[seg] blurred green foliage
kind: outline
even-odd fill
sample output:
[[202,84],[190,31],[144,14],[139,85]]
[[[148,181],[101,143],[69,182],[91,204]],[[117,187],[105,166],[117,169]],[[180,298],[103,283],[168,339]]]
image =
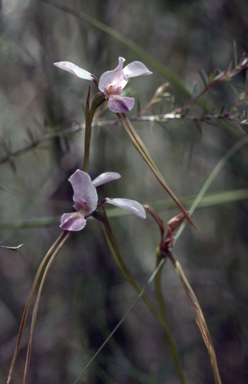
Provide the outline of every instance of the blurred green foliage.
[[[0,99],[1,103],[0,126],[0,210],[0,241],[7,245],[25,244],[16,252],[0,248],[0,382],[5,382],[22,312],[37,266],[59,233],[56,217],[71,210],[72,191],[67,180],[77,167],[82,169],[84,130],[63,134],[84,122],[83,110],[88,88],[88,83],[55,69],[54,61],[69,60],[97,75],[116,66],[119,55],[125,57],[127,62],[141,59],[154,72],[153,76],[135,80],[129,85],[135,94],[137,108],[143,109],[158,87],[166,81],[170,83],[167,96],[162,102],[153,105],[146,114],[154,115],[167,113],[189,101],[189,91],[198,85],[200,91],[204,86],[199,72],[209,75],[236,65],[243,52],[248,51],[248,3],[235,0],[153,1],[79,0],[57,2],[63,7],[70,7],[72,13],[59,8],[52,1],[28,0],[20,2],[2,0],[0,4]],[[198,231],[187,227],[175,246],[175,254],[182,264],[203,308],[213,339],[224,384],[242,384],[248,381],[247,367],[248,317],[247,203],[248,153],[245,145],[229,159],[208,190],[212,199],[193,214]],[[136,297],[136,293],[123,279],[114,263],[98,222],[91,220],[83,232],[73,234],[54,265],[46,283],[39,312],[29,376],[29,383],[73,384],[83,368]],[[227,152],[247,131],[246,125],[238,126],[222,119],[202,120],[188,119],[187,115],[202,117],[203,106],[194,104],[184,119],[172,119],[160,124],[147,121],[133,122],[172,189],[190,207],[188,196],[196,196],[211,172]],[[88,370],[81,383],[175,383],[177,378],[161,331],[143,303],[139,302],[123,325]],[[177,211],[172,207],[167,207],[167,199],[153,176],[132,147],[121,127],[107,124],[93,129],[90,173],[93,177],[105,171],[118,171],[123,177],[116,183],[99,188],[99,196],[126,197],[156,206],[162,201],[161,213],[166,223]],[[168,262],[164,271],[164,289],[169,320],[179,348],[188,382],[196,384],[214,382],[206,350],[194,321],[192,313],[177,277]],[[145,284],[155,265],[155,248],[159,240],[157,229],[150,218],[143,222],[133,217],[117,215],[111,219],[123,256],[140,284]],[[231,80],[236,94],[228,82],[220,84],[204,96],[208,114],[218,114],[234,105],[246,88],[246,75],[244,71]],[[22,374],[27,339],[25,335],[12,383],[18,383]],[[14,225],[29,220],[39,221],[47,216],[57,224],[26,227]],[[245,98],[236,107],[237,116],[247,117],[247,102]],[[45,135],[54,135],[53,139],[35,145]],[[112,30],[99,29],[96,20]],[[88,14],[92,19],[82,20],[82,14]],[[14,223],[7,229],[3,229],[4,223]],[[148,294],[153,300],[154,292],[150,287]],[[11,155],[24,148],[17,157]],[[114,117],[107,112],[103,117]],[[228,201],[226,193],[233,195]]]

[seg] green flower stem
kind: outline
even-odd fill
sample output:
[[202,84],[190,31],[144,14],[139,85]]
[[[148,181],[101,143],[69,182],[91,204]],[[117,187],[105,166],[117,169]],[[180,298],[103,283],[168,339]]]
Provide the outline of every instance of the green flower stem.
[[161,267],[164,262],[162,259],[160,263],[157,267],[153,272],[149,279],[138,295],[120,320],[104,341],[102,344],[83,369],[80,374],[74,382],[73,384],[77,384],[85,372],[89,367],[105,346],[124,322],[127,318],[132,309],[133,309],[139,300],[144,294],[144,293],[147,288],[153,281],[158,271]]
[[[54,254],[57,255],[61,247],[68,238],[70,233],[65,231],[62,232],[44,257],[37,271],[32,285],[31,290],[24,309],[19,329],[17,341],[9,372],[7,382],[7,384],[10,384],[14,367],[17,357],[19,350],[22,337],[25,327],[27,319],[30,309],[35,293],[38,284],[40,280],[44,274],[48,265]],[[30,361],[30,355],[29,358]]]
[[128,118],[124,113],[117,113],[117,118],[118,116],[119,121],[125,130],[129,137],[132,143],[139,153],[143,159],[147,164],[159,182],[175,203],[179,209],[184,215],[190,224],[195,228],[196,228],[189,215],[170,188],[159,170],[152,159],[148,150],[138,134],[134,128],[131,122]]
[[86,101],[85,110],[85,128],[84,147],[84,154],[83,167],[83,171],[88,172],[89,166],[90,146],[91,136],[91,132],[93,116],[90,112],[90,87],[89,87]]
[[23,384],[26,384],[26,382],[28,371],[31,355],[33,337],[35,325],[36,323],[38,310],[42,291],[44,286],[45,281],[47,277],[49,271],[60,251],[67,240],[70,236],[71,232],[64,231],[62,234],[60,241],[57,245],[50,257],[46,265],[43,273],[42,276],[37,295],[34,305],[32,316],[32,318],[29,338],[27,351],[23,379]]
[[85,132],[84,151],[83,170],[84,172],[88,172],[89,167],[90,149],[91,136],[92,128],[92,123],[97,108],[105,101],[105,97],[101,93],[97,93],[92,102],[91,109],[90,106],[90,86],[89,88],[86,102],[85,111]]
[[222,384],[219,372],[216,356],[214,348],[210,334],[201,308],[197,298],[187,278],[184,273],[179,261],[176,260],[170,251],[165,254],[161,253],[161,257],[165,257],[167,256],[170,260],[178,275],[182,283],[183,287],[193,309],[195,316],[195,320],[197,324],[208,351],[213,371],[215,382],[217,384]]
[[[104,217],[102,221],[103,229],[103,230],[108,243],[110,249],[116,263],[121,272],[125,278],[134,288],[137,292],[140,292],[140,288],[135,279],[132,275],[121,254],[119,247],[112,231],[112,229],[108,219],[105,211],[103,207]],[[150,310],[153,310],[152,304],[150,302],[145,296],[143,299],[145,301],[148,306]],[[159,318],[159,322],[161,322],[161,318]]]
[[[142,291],[132,274],[124,260],[122,256],[118,245],[115,238],[110,224],[108,218],[104,209],[103,208],[104,217],[101,219],[104,233],[113,257],[119,269],[127,281],[133,286],[136,291],[140,294]],[[152,314],[164,331],[169,350],[175,365],[181,384],[185,384],[185,380],[179,357],[178,352],[167,321],[167,318],[164,311],[161,311],[161,316],[157,311],[144,292],[141,297]],[[165,258],[164,257],[157,261],[155,278],[160,272],[165,262]]]
[[[165,332],[166,341],[171,355],[175,364],[176,369],[181,383],[185,384],[186,382],[181,361],[175,341],[172,333],[170,330],[165,303],[163,294],[162,289],[162,268],[160,268],[155,276],[154,283],[155,281],[155,293],[162,317],[167,328],[167,332]],[[156,269],[160,265],[161,261],[164,257],[161,253],[158,247],[156,254]]]

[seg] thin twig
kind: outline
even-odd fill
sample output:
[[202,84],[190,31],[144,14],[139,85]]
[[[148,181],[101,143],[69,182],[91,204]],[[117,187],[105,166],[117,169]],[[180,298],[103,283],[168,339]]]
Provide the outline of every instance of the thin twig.
[[215,382],[217,384],[222,384],[219,372],[218,365],[215,352],[210,333],[207,326],[205,318],[197,298],[191,286],[188,281],[178,260],[177,261],[169,250],[166,255],[170,260],[176,271],[181,281],[186,294],[190,302],[194,312],[195,316],[195,320],[197,324],[208,351],[213,371]]

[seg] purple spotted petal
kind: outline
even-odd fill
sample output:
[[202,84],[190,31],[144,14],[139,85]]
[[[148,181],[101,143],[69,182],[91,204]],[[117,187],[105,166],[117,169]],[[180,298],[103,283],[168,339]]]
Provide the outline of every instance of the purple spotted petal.
[[[119,57],[119,63],[117,67],[114,70],[108,71],[102,74],[99,80],[99,90],[105,94],[107,97],[109,92],[110,93],[120,93],[122,89],[126,86],[127,82],[128,81],[124,78],[123,71],[123,64],[125,60],[125,59],[121,57]],[[111,87],[110,89],[108,88]]]
[[70,184],[71,183],[74,193],[73,198],[74,204],[74,208],[78,211],[83,211],[86,215],[92,213],[96,209],[98,200],[98,196],[94,185],[89,175],[81,170],[77,170],[69,179]]
[[92,182],[95,187],[97,187],[101,185],[109,182],[112,181],[119,179],[122,176],[118,173],[114,172],[106,172],[99,175],[99,176],[95,178]]
[[109,98],[108,105],[109,109],[113,112],[118,113],[124,113],[133,109],[135,103],[135,99],[130,97],[112,96],[113,97]]
[[110,199],[112,198],[108,198],[104,199],[106,203],[111,204],[118,207],[128,211],[137,216],[144,219],[146,218],[146,213],[142,205],[136,201],[123,198],[116,198]]
[[87,71],[70,62],[66,61],[61,61],[63,62],[58,62],[54,63],[54,65],[61,69],[71,73],[75,75],[80,78],[87,80],[93,81],[96,80],[95,76]]
[[64,229],[62,230],[73,231],[77,231],[81,230],[85,227],[86,223],[86,219],[85,219],[83,214],[78,213],[80,212],[75,212],[73,213],[66,213],[62,215],[61,220],[60,228]]
[[138,61],[134,61],[126,66],[123,70],[124,75],[127,79],[135,77],[144,75],[148,75],[152,74],[152,72],[148,70],[148,69],[142,62]]

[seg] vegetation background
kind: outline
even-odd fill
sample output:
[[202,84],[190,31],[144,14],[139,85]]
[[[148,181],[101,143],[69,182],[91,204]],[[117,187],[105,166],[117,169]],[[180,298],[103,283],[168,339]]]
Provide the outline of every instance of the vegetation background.
[[[73,134],[73,129],[84,122],[83,108],[89,84],[55,68],[52,62],[69,60],[99,76],[105,71],[116,67],[119,56],[126,57],[126,63],[140,59],[154,72],[152,76],[133,80],[129,87],[136,97],[136,110],[129,114],[134,117],[139,106],[143,109],[161,83],[171,82],[166,99],[151,108],[146,114],[166,113],[183,104],[189,98],[172,81],[140,57],[139,53],[80,17],[82,11],[134,42],[177,75],[188,88],[203,87],[199,70],[209,74],[218,69],[227,70],[235,55],[239,58],[248,48],[248,2],[235,0],[176,0],[117,0],[61,0],[56,3],[74,10],[74,15],[62,9],[53,2],[36,0],[1,0],[0,5],[0,140],[0,240],[7,245],[25,244],[16,252],[0,248],[0,382],[5,383],[17,335],[21,315],[37,268],[42,258],[60,232],[58,226],[60,214],[71,211],[72,191],[67,179],[78,168],[82,168],[84,134],[82,129]],[[90,221],[83,232],[73,234],[59,256],[48,277],[40,306],[29,375],[29,383],[73,384],[90,358],[96,351],[136,297],[134,290],[126,283],[115,265],[98,222]],[[247,188],[247,147],[243,146],[228,162],[210,187],[210,193],[233,191],[233,202],[223,204],[214,198],[204,207],[199,208],[194,215],[197,231],[188,226],[173,250],[183,266],[200,302],[213,338],[223,384],[244,384],[248,382],[247,364],[248,334],[248,205],[247,200],[237,200],[235,190]],[[231,147],[246,133],[246,127],[224,126],[220,120],[196,121],[188,119],[184,118],[163,123],[137,122],[135,126],[171,187],[179,198],[196,195],[214,167]],[[179,382],[162,332],[143,303],[139,302],[116,334],[83,376],[82,383],[146,383],[171,384]],[[121,180],[98,189],[100,196],[125,197],[152,204],[167,198],[150,171],[132,147],[121,127],[116,124],[94,128],[90,169],[92,178],[107,170],[121,172]],[[189,384],[213,383],[213,377],[206,349],[194,320],[193,314],[176,274],[168,262],[164,269],[164,290],[170,324],[175,337]],[[134,217],[122,216],[111,220],[124,257],[142,286],[153,271],[155,263],[155,249],[159,240],[156,226],[149,216],[145,222]],[[219,114],[233,105],[237,97],[229,83],[222,83],[205,97],[214,107],[208,113]],[[24,337],[15,371],[13,383],[21,383],[28,333]],[[238,95],[245,91],[245,71],[232,80]],[[166,223],[178,211],[174,208],[159,211]],[[190,110],[191,115],[202,117],[202,108],[195,105]],[[239,105],[240,113],[247,115],[246,101]],[[54,135],[54,139],[39,141],[43,136]],[[147,292],[154,301],[153,286]],[[115,118],[113,114],[107,113],[103,117]]]

